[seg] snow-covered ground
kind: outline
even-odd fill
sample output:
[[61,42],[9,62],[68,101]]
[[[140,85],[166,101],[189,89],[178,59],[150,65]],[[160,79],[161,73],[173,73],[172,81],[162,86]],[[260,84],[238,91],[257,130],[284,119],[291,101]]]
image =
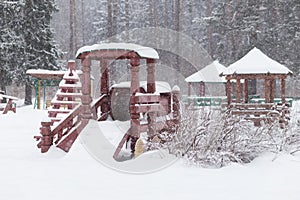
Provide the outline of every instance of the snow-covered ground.
[[66,154],[55,148],[51,148],[49,152],[41,155],[32,136],[38,135],[40,122],[46,115],[46,111],[34,110],[32,106],[19,107],[16,114],[10,112],[6,115],[0,114],[0,131],[1,136],[0,145],[0,199],[6,200],[27,200],[41,199],[45,200],[74,199],[115,199],[120,200],[149,199],[163,199],[180,200],[184,199],[235,200],[280,200],[284,199],[295,200],[300,200],[300,154],[294,156],[283,154],[276,155],[269,153],[263,155],[246,165],[235,164],[219,169],[207,169],[188,166],[179,160],[169,167],[154,173],[135,175],[119,172],[105,166],[92,157],[83,145],[83,136],[75,142],[70,152]]

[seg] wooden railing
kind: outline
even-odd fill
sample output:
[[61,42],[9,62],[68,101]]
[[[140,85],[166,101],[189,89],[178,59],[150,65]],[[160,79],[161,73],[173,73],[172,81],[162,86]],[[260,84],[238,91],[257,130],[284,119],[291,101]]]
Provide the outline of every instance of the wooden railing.
[[88,123],[84,122],[82,122],[80,117],[81,109],[81,105],[77,105],[71,112],[67,114],[65,118],[63,119],[51,130],[51,127],[53,123],[54,122],[48,121],[41,122],[42,127],[40,129],[41,136],[34,136],[34,137],[37,141],[41,140],[40,141],[37,146],[40,148],[42,153],[47,152],[52,145],[55,144],[60,148],[65,151],[68,152],[80,132],[85,126]]
[[[97,99],[95,100],[91,103],[91,111],[93,116],[93,120],[94,119],[98,121],[102,121],[105,120],[108,116],[110,110],[109,106],[109,102],[108,95],[104,94]],[[102,107],[105,103],[107,107],[104,109],[100,107]],[[99,108],[101,108],[101,110],[99,112]],[[101,112],[104,111],[106,112]],[[99,115],[100,112],[100,116]]]

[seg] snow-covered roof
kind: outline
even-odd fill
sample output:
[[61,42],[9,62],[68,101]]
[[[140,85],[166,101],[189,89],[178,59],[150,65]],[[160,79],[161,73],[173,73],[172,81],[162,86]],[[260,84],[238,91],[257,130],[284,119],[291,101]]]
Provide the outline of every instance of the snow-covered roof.
[[221,75],[243,74],[266,74],[268,73],[273,74],[292,74],[293,72],[283,65],[273,60],[263,53],[262,51],[255,47],[250,51],[242,58],[229,66]]
[[79,58],[80,55],[84,53],[87,53],[100,50],[124,50],[133,51],[137,53],[141,58],[148,58],[155,59],[159,59],[159,56],[156,50],[152,48],[139,45],[131,43],[103,43],[101,44],[95,44],[90,46],[86,46],[82,47],[78,50],[76,54],[76,58]]
[[15,100],[18,100],[18,98],[16,97],[6,95],[0,94],[0,100],[3,100],[3,98]]
[[221,64],[216,60],[199,71],[193,74],[185,79],[186,82],[200,82],[213,83],[217,83],[226,82],[225,78],[224,77],[220,77],[219,74],[226,70],[226,68],[225,66]]
[[42,69],[28,69],[26,72],[27,75],[31,75],[33,77],[41,79],[48,79],[46,78],[55,79],[61,79],[64,75],[67,72],[65,71],[57,71]]
[[[169,83],[161,81],[156,81],[156,92],[161,93],[166,93],[171,92],[171,88],[169,84]],[[115,84],[111,87],[114,88],[130,88],[130,81],[126,82],[121,82],[117,84]],[[147,81],[141,81],[140,83],[140,87],[142,87],[146,92],[147,90]]]

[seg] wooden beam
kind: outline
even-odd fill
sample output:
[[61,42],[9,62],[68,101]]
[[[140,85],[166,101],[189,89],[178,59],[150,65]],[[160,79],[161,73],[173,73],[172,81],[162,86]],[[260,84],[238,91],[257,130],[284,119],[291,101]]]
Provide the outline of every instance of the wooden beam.
[[200,96],[205,96],[205,84],[202,80],[200,83]]
[[266,103],[270,103],[270,79],[265,79],[264,85],[265,97],[265,101]]
[[281,79],[281,87],[282,99],[282,103],[285,103],[286,99],[285,98],[286,95],[286,91],[285,87],[286,83],[285,79]]
[[146,59],[147,67],[147,93],[155,93],[156,89],[155,78],[156,80],[156,72],[155,67],[156,61],[153,59]]
[[276,80],[272,79],[270,81],[270,103],[273,103],[274,102],[275,92],[275,81]]
[[248,79],[245,79],[244,82],[244,102],[247,103],[248,103],[249,99],[248,98]]
[[241,102],[241,83],[239,77],[236,81],[236,102],[239,103]]
[[82,67],[82,71],[83,73],[81,77],[82,87],[82,96],[81,98],[83,110],[82,111],[82,118],[87,120],[92,118],[91,108],[90,105],[92,101],[91,94],[91,73],[90,75],[91,67],[91,60],[89,59],[82,59],[81,61]]
[[226,80],[239,79],[265,79],[269,78],[274,79],[286,79],[289,74],[234,74],[232,75],[226,75]]
[[109,71],[108,67],[109,65],[109,61],[106,59],[100,59],[100,71],[101,75],[100,73],[101,83],[100,87],[101,89],[100,93],[101,95],[105,94],[108,94],[109,92]]
[[231,84],[230,80],[227,80],[226,85],[226,92],[228,103],[228,105],[230,105],[232,101],[232,97],[231,94],[232,96],[231,91],[232,91]]

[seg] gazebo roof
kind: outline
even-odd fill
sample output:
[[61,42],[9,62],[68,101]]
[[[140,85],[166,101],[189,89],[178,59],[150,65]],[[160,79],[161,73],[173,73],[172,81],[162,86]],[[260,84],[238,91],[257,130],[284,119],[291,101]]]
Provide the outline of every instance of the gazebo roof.
[[[104,43],[100,44],[93,44],[95,45],[81,47],[77,52],[76,54],[76,58],[80,58],[81,55],[85,53],[89,53],[99,51],[110,51],[117,50],[133,52],[137,53],[141,58],[159,59],[159,56],[156,50],[152,48],[130,43]],[[108,54],[103,53],[104,56]]]
[[227,75],[231,75],[235,74],[239,75],[246,74],[292,74],[293,72],[283,65],[273,60],[263,53],[262,51],[255,47],[250,51],[242,58],[229,66],[228,68],[221,73],[222,76]]
[[42,69],[28,69],[26,72],[26,74],[38,79],[54,80],[58,80],[62,79],[66,71],[57,71]]
[[220,77],[219,74],[226,70],[226,68],[225,66],[221,64],[216,60],[199,71],[193,74],[185,79],[186,82],[196,82],[215,83],[219,83],[226,82],[225,77]]

